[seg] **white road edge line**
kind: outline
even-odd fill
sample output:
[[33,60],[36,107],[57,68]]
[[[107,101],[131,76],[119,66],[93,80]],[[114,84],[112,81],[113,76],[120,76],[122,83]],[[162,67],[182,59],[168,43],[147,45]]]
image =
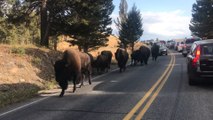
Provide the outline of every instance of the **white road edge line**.
[[[1,117],[8,114],[13,112],[24,108],[34,104],[42,101],[51,97],[51,96],[43,98],[42,98],[38,100],[32,102],[24,105],[16,108],[8,111],[1,114],[0,113],[0,117]],[[113,72],[118,70],[120,68],[117,68],[109,72],[99,76],[92,78],[92,80],[99,79],[97,78],[103,77]]]
[[0,117],[4,116],[5,115],[13,112],[26,107],[39,102],[44,100],[50,97],[44,97],[46,98],[42,98],[40,99],[27,104],[14,109],[1,114],[0,113]]

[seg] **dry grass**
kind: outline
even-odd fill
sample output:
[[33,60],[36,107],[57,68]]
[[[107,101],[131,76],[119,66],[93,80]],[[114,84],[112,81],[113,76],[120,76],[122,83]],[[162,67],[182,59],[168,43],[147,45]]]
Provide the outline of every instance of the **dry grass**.
[[9,104],[16,103],[14,102],[18,102],[28,99],[26,98],[30,98],[36,95],[40,89],[38,86],[32,84],[26,83],[21,83],[17,84],[1,84],[0,87],[1,88],[0,91],[0,108],[3,107],[4,107]]

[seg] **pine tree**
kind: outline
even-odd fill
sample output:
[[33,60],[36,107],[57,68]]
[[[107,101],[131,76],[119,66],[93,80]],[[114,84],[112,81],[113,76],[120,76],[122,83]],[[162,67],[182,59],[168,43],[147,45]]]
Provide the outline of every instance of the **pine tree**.
[[[88,1],[83,1],[79,2],[76,6],[77,7],[81,6],[81,9],[77,8],[74,8],[76,13],[76,20],[72,20],[73,24],[71,24],[70,29],[71,33],[69,34],[76,39],[73,41],[71,41],[72,44],[77,45],[81,48],[86,52],[91,48],[95,49],[101,46],[105,46],[107,41],[108,41],[107,37],[111,34],[112,30],[109,26],[110,25],[112,21],[110,17],[110,15],[112,12],[114,8],[114,6],[112,2],[112,0],[86,0]],[[72,29],[76,30],[75,31],[74,33]]]
[[121,23],[121,30],[119,32],[119,38],[124,45],[125,49],[127,46],[127,44],[131,44],[132,50],[133,52],[134,50],[134,46],[135,42],[139,40],[143,33],[142,22],[142,18],[140,12],[134,4],[130,12],[128,12],[128,16],[126,20],[127,21],[125,21]]
[[192,33],[192,35],[194,35],[202,38],[205,37],[209,39],[213,38],[213,1],[211,0],[197,0],[196,3],[193,4],[192,9],[192,16],[191,23],[189,27]]
[[[51,36],[68,35],[76,39],[73,43],[84,49],[86,52],[90,48],[96,48],[105,45],[108,39],[107,38],[111,33],[112,29],[108,26],[111,24],[111,20],[110,15],[114,9],[114,5],[112,4],[112,0],[89,0],[85,1],[81,0],[40,0],[10,0],[15,2],[12,6],[11,13],[7,15],[8,21],[13,24],[19,26],[23,24],[28,28],[34,21],[31,19],[35,17],[37,18],[40,14],[40,25],[35,27],[40,27],[41,38],[40,45],[49,47],[49,42],[48,38]],[[36,30],[33,28],[34,33],[29,33],[34,35]],[[18,12],[12,12],[16,10]]]
[[113,22],[116,24],[116,25],[119,31],[121,28],[121,23],[123,23],[127,18],[128,5],[126,1],[127,0],[121,0],[119,7],[119,17],[116,19],[118,20]]

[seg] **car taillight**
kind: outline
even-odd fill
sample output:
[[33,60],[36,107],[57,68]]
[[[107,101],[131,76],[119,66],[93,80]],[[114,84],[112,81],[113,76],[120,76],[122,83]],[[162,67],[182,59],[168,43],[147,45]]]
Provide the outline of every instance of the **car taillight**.
[[196,49],[195,54],[195,58],[193,60],[193,65],[195,65],[199,62],[201,51],[200,47],[199,45]]

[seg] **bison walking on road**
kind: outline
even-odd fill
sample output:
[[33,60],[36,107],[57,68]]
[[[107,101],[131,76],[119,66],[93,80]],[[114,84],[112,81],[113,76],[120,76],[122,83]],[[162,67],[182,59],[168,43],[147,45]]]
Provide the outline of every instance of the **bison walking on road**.
[[105,69],[107,72],[109,68],[108,67],[108,60],[107,56],[101,54],[99,55],[98,55],[96,60],[95,63],[95,67],[97,68],[97,72],[100,73],[101,72],[105,72]]
[[98,69],[97,70],[98,73],[107,71],[107,73],[110,68],[112,57],[112,52],[111,51],[107,51],[105,50],[101,52],[102,53],[98,55],[96,60],[94,62],[93,67]]
[[103,55],[107,57],[108,67],[109,70],[110,68],[112,58],[112,54],[113,55],[111,51],[110,51],[105,50],[101,52],[101,55]]
[[89,84],[91,84],[91,62],[90,57],[88,54],[79,52],[75,50],[69,49],[65,51],[62,59],[55,62],[54,66],[55,74],[55,78],[62,90],[60,96],[61,98],[64,94],[64,93],[68,86],[68,82],[69,80],[73,80],[73,92],[75,92],[76,88],[76,84],[81,82],[82,85],[83,83],[83,75],[87,75],[89,78]]
[[126,64],[128,60],[129,56],[129,55],[126,50],[122,49],[123,48],[118,48],[115,54],[115,57],[118,63],[118,67],[120,68],[120,72],[125,71],[126,67]]
[[146,66],[148,64],[148,60],[150,56],[151,51],[150,50],[149,48],[145,46],[142,46],[139,48],[140,52],[141,50],[142,60]]
[[155,43],[154,43],[151,49],[152,55],[152,60],[156,61],[159,54],[159,46]]
[[141,66],[143,62],[142,53],[140,50],[135,50],[137,51],[133,51],[131,55],[131,65],[136,65],[139,61],[141,64]]

